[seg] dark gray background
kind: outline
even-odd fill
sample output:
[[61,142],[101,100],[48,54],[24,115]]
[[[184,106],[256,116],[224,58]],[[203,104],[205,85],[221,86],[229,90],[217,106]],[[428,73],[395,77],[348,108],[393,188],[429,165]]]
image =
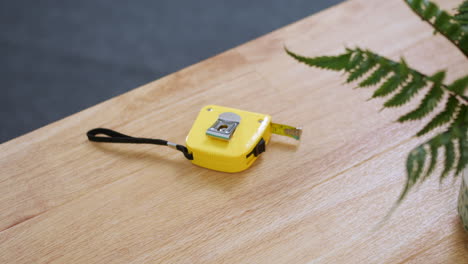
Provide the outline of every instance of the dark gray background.
[[0,75],[1,87],[0,108],[0,142],[6,141],[144,84],[300,19],[342,1],[338,0],[264,0],[260,1],[248,0],[225,1],[215,0],[186,1],[176,0],[142,1],[115,0],[61,1],[57,0],[37,1],[9,1],[1,0],[0,5]]

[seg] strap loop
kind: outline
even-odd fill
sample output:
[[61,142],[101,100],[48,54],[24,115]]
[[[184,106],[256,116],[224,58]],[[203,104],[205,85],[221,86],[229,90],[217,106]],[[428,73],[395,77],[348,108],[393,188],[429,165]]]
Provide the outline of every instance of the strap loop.
[[[109,129],[103,128],[96,128],[87,132],[87,136],[90,141],[98,142],[113,143],[120,143],[143,144],[151,144],[167,146],[175,147],[175,149],[181,151],[188,160],[193,160],[193,156],[188,150],[185,146],[172,143],[165,140],[158,139],[142,138],[132,137]],[[99,134],[107,135],[105,136],[96,136]]]

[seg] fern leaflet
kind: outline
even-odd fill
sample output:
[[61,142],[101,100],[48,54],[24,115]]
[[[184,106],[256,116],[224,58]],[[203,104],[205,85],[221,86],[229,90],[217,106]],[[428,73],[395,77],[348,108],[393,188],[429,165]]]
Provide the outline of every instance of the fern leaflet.
[[[445,75],[445,72],[439,72],[430,78],[434,82],[432,87],[421,102],[419,106],[414,110],[399,118],[398,121],[403,122],[411,120],[416,120],[421,119],[432,111],[437,105],[442,98],[444,93],[441,87],[443,79]],[[424,86],[421,82],[419,87]],[[418,89],[418,85],[414,85],[417,86],[413,89]]]
[[426,85],[426,83],[424,79],[420,74],[416,73],[412,73],[412,80],[402,87],[402,89],[390,99],[384,103],[384,107],[396,107],[401,106],[406,103],[422,88]]
[[436,128],[445,124],[451,121],[457,109],[458,109],[459,103],[455,96],[453,95],[448,98],[445,108],[445,109],[436,116],[422,129],[417,133],[417,136],[421,136]]
[[359,86],[362,87],[370,86],[374,85],[378,83],[383,79],[390,73],[392,69],[387,65],[383,64],[385,63],[383,61],[377,68],[370,76],[363,81],[359,83]]
[[437,162],[438,154],[438,150],[437,146],[431,145],[430,146],[430,156],[431,154],[430,164],[428,169],[423,179],[426,179],[434,170],[436,166]]
[[350,59],[351,53],[346,53],[339,56],[325,56],[313,58],[309,58],[298,55],[286,50],[287,53],[295,59],[308,65],[324,69],[333,70],[344,70],[348,65]]
[[465,168],[468,162],[468,144],[467,137],[466,135],[462,135],[458,140],[459,152],[460,157],[458,163],[457,162],[456,173],[457,175]]
[[440,178],[441,180],[445,178],[448,175],[452,168],[455,161],[455,154],[454,145],[452,141],[451,140],[446,144],[445,145],[445,156],[444,169]]
[[348,83],[352,82],[358,79],[368,72],[369,71],[377,64],[377,60],[370,54],[365,53],[362,61],[357,65],[355,69],[351,71],[347,80]]
[[[401,202],[418,179],[425,180],[434,170],[437,162],[438,148],[444,148],[444,162],[443,170],[440,177],[440,180],[444,179],[451,171],[455,170],[455,175],[459,174],[466,166],[468,161],[467,123],[458,122],[454,122],[446,131],[437,135],[426,142],[420,145],[410,152],[407,159],[407,182],[399,198],[398,202]],[[421,178],[422,173],[424,170],[425,161],[427,157],[425,149],[430,149],[430,160],[429,167],[423,178]],[[466,119],[466,105],[463,105],[464,110],[462,110],[459,116],[464,116]],[[456,154],[454,142],[457,142],[458,146],[458,155]]]
[[402,80],[401,76],[397,74],[395,74],[395,75],[387,79],[374,93],[372,97],[372,98],[383,97],[393,92],[399,87],[400,83],[404,82],[404,80]]
[[455,81],[450,85],[448,87],[449,90],[461,96],[463,96],[465,93],[466,89],[468,89],[468,76],[465,76]]
[[468,1],[466,0],[457,8],[458,13],[454,16],[454,18],[455,20],[462,25],[463,30],[466,32],[468,32]]

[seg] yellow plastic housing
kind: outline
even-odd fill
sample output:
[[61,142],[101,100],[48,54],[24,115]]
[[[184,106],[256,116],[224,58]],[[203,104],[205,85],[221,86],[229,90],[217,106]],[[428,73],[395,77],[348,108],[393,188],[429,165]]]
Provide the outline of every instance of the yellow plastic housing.
[[[210,105],[202,108],[189,133],[186,140],[186,145],[188,149],[193,155],[192,163],[199,166],[214,170],[232,173],[242,171],[250,167],[257,158],[253,154],[246,158],[263,137],[266,145],[269,141],[271,136],[270,122],[271,124],[271,116],[264,114],[255,113],[231,108],[214,105]],[[206,134],[207,129],[213,125],[220,115],[225,112],[231,112],[239,115],[241,118],[240,122],[230,140],[224,140],[211,137]]]

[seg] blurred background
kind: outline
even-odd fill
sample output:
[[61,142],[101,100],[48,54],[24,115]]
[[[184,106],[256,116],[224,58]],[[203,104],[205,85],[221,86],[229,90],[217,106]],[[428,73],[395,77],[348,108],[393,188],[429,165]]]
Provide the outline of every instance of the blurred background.
[[2,0],[0,4],[0,77],[1,85],[0,108],[0,143],[16,137],[161,77],[229,49],[338,3],[343,0],[264,0],[260,1],[248,0],[225,1],[217,0],[152,0],[128,1],[120,0],[44,1]]

